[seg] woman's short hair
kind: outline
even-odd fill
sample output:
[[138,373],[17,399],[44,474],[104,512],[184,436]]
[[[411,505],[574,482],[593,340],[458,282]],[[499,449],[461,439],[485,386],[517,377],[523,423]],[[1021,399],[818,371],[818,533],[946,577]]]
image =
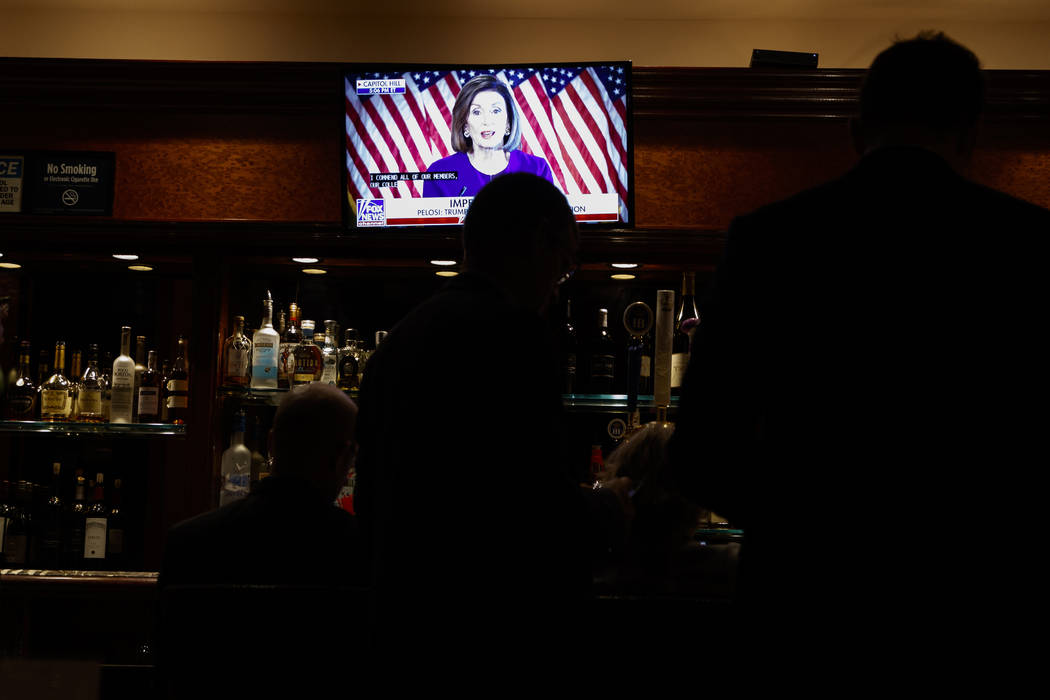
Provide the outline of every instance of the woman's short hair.
[[473,148],[472,140],[463,134],[470,108],[477,94],[486,91],[495,91],[503,97],[507,106],[507,114],[510,133],[503,138],[503,150],[508,152],[519,148],[521,137],[520,117],[515,101],[508,85],[494,75],[486,74],[474,77],[464,84],[454,104],[451,125],[451,145],[456,152],[469,153]]

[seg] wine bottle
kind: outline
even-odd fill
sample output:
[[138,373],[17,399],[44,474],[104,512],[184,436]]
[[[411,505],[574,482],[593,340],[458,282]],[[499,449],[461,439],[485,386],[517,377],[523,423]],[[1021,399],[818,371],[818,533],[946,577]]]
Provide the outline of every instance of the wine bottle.
[[572,300],[567,298],[565,316],[560,329],[560,345],[562,380],[562,392],[566,394],[575,394],[578,390],[577,372],[578,358],[578,336],[572,313]]
[[138,419],[139,423],[154,423],[161,422],[161,401],[162,379],[157,370],[157,354],[156,350],[149,350],[147,357],[147,366],[140,379],[137,401]]
[[85,498],[86,481],[81,469],[77,469],[74,479],[74,495],[66,510],[66,515],[63,536],[63,567],[73,569],[77,569],[82,566],[84,545],[84,517],[87,506]]
[[185,347],[186,340],[182,335],[177,336],[176,355],[173,367],[166,383],[165,392],[165,402],[167,409],[167,421],[177,425],[186,425],[188,417],[189,378],[186,366]]
[[134,361],[129,354],[130,350],[131,330],[130,326],[123,326],[121,332],[121,348],[120,355],[113,361],[111,385],[110,423],[121,424],[131,423],[133,419],[134,387]]
[[[97,473],[94,486],[92,501],[84,511],[84,547],[83,551],[84,569],[102,569],[106,567],[106,551],[108,524],[108,510],[105,505],[104,496],[103,473]],[[132,362],[132,372],[134,366]],[[133,382],[133,373],[131,377]]]
[[616,348],[608,327],[608,310],[602,307],[598,312],[596,332],[592,342],[592,347],[589,357],[589,385],[590,393],[599,394],[612,394],[615,376],[615,362]]
[[141,377],[145,370],[147,358],[146,351],[146,337],[141,335],[136,337],[136,342],[134,372],[133,401],[133,422],[139,422],[137,400]]
[[671,371],[671,386],[673,394],[677,394],[681,386],[689,361],[692,335],[699,318],[695,300],[695,273],[691,272],[683,273],[681,302],[677,312],[673,340]]
[[50,494],[44,505],[40,519],[40,528],[41,540],[39,550],[40,560],[36,563],[40,568],[51,569],[63,569],[63,554],[62,549],[63,525],[65,514],[65,505],[61,496],[61,463],[56,461],[52,465],[52,482]]
[[110,507],[108,515],[107,544],[106,542],[107,559],[111,568],[118,570],[124,568],[126,562],[124,521],[121,506],[122,497],[121,492],[122,480],[118,478],[113,480],[113,488],[110,498]]

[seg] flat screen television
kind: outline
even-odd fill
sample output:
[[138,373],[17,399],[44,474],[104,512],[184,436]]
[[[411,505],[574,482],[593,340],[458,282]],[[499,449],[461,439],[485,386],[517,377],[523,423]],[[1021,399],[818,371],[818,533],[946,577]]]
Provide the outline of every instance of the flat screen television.
[[631,62],[609,62],[458,65],[416,64],[345,64],[342,69],[345,109],[344,195],[343,200],[344,224],[352,229],[459,226],[474,194],[494,176],[523,169],[550,179],[564,193],[581,227],[630,228],[634,220]]

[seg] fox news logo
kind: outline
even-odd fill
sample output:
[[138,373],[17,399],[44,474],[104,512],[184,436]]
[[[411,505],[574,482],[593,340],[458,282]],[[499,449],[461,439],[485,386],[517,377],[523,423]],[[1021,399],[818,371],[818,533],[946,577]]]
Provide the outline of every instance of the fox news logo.
[[376,226],[384,226],[386,223],[385,204],[385,200],[381,199],[360,199],[356,201],[357,209],[357,227]]

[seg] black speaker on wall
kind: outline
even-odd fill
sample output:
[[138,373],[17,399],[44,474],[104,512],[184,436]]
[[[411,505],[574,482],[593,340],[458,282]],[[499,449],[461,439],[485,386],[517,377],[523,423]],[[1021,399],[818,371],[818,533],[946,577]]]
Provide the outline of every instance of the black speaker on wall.
[[750,67],[784,68],[802,68],[811,69],[817,67],[818,57],[817,53],[753,49],[750,63]]

